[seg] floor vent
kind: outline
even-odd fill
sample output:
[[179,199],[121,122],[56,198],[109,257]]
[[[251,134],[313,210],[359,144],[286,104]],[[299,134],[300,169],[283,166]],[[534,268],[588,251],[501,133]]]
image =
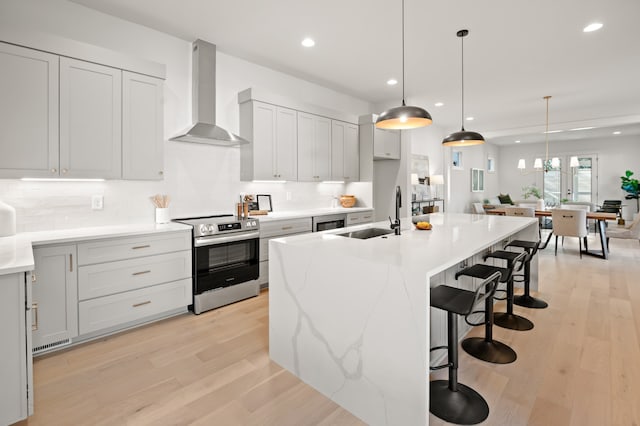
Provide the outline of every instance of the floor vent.
[[32,353],[36,354],[47,351],[51,349],[71,344],[71,339],[65,339],[60,341],[59,341],[33,348]]

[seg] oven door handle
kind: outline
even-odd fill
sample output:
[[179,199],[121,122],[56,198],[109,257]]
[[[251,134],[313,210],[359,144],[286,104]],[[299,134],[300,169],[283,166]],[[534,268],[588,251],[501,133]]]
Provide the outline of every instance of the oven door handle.
[[194,240],[194,246],[199,247],[220,244],[239,241],[254,239],[259,238],[259,231],[253,231],[255,232],[244,233],[237,235],[232,235],[220,237],[221,236],[205,237],[199,237]]

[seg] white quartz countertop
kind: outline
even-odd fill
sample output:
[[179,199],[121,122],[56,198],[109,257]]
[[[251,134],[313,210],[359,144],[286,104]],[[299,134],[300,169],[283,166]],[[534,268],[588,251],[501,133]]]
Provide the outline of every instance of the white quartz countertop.
[[360,225],[329,231],[279,238],[271,242],[289,244],[304,247],[314,251],[314,256],[328,256],[349,257],[366,261],[393,265],[417,273],[431,275],[446,269],[536,222],[536,218],[530,218],[452,213],[437,213],[429,215],[433,230],[417,230],[411,222],[411,218],[402,218],[401,235],[397,236],[392,233],[385,236],[361,240],[335,235],[353,230],[369,228],[379,228],[390,229],[388,221]]
[[119,237],[133,236],[137,235],[190,230],[191,226],[175,223],[165,224],[138,224],[109,226],[91,227],[70,229],[19,233],[14,236],[0,238],[0,275],[29,271],[33,269],[34,263],[32,247],[40,245],[92,240]]
[[252,216],[262,222],[282,220],[300,218],[336,214],[341,214],[355,213],[369,211],[373,211],[373,208],[367,207],[359,207],[345,208],[340,207],[336,208],[322,208],[303,210],[288,211],[274,212],[270,212],[266,215],[260,215]]

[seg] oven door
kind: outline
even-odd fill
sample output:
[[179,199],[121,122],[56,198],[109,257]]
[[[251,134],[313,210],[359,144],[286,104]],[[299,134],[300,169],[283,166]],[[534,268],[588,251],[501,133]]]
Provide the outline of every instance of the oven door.
[[205,237],[196,239],[194,245],[194,295],[218,288],[226,287],[252,280],[258,279],[259,273],[259,232],[252,232],[234,236],[229,236],[209,238]]

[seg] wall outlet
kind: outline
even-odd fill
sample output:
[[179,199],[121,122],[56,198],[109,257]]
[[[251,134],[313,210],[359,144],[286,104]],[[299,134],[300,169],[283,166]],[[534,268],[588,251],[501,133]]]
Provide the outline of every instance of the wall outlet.
[[286,199],[287,201],[291,201],[292,199],[292,195],[290,191],[287,191],[286,194]]
[[104,199],[103,195],[93,195],[91,201],[91,206],[92,210],[101,210],[103,209],[103,205]]

